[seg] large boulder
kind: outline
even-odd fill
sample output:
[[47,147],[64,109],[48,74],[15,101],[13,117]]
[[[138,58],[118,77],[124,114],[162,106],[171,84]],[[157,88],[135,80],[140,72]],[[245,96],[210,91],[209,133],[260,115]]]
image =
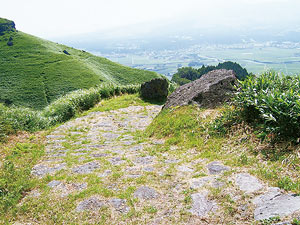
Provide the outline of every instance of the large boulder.
[[165,100],[168,95],[168,87],[169,85],[167,80],[163,78],[155,78],[150,81],[146,82],[141,85],[141,97],[145,99],[152,100]]
[[202,77],[192,82],[179,87],[169,96],[165,105],[164,104],[164,108],[168,108],[177,106],[181,106],[191,104],[196,104],[202,107],[209,107],[209,108],[217,106],[228,100],[232,95],[235,90],[234,85],[237,79],[233,71],[231,70],[219,69],[221,70],[215,70],[203,75]]

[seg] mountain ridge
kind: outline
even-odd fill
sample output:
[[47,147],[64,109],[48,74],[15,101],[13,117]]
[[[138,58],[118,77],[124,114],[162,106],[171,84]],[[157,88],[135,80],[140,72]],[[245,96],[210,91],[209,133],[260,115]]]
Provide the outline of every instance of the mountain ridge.
[[[43,108],[59,97],[71,91],[93,87],[97,86],[104,83],[111,83],[117,85],[140,84],[153,78],[160,77],[157,73],[129,68],[113,62],[105,58],[95,56],[88,52],[49,41],[12,29],[6,29],[0,36],[0,102],[9,105],[23,106],[38,109]],[[0,26],[8,23],[6,19],[0,19]],[[14,25],[13,21],[8,22]]]

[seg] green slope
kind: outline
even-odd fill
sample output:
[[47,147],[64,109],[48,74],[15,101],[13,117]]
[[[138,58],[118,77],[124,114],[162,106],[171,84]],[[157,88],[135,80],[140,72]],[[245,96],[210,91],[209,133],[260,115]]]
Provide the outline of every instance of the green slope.
[[[0,35],[0,102],[39,109],[44,107],[60,96],[66,93],[77,89],[94,87],[104,82],[114,83],[118,85],[137,84],[147,81],[160,75],[153,72],[134,69],[117,64],[112,62],[107,59],[93,55],[89,53],[41,39],[21,32],[11,29]],[[0,18],[0,28],[3,23],[9,24],[7,21]],[[12,42],[12,46],[8,46],[8,42]],[[65,49],[70,55],[63,53]]]

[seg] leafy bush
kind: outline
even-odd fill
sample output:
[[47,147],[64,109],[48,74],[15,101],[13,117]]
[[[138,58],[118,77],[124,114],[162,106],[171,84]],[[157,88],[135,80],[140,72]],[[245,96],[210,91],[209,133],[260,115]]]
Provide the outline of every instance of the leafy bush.
[[234,104],[240,113],[241,118],[247,122],[254,124],[258,124],[262,132],[262,137],[271,134],[281,138],[290,138],[294,139],[299,138],[300,134],[300,76],[286,76],[273,72],[267,72],[258,77],[250,76],[245,81],[240,81],[240,85],[237,93],[234,99]]

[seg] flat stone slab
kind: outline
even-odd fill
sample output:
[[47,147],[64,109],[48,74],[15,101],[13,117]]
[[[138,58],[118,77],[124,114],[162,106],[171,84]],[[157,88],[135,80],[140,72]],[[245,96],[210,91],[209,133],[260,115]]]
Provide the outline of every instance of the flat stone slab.
[[206,190],[205,192],[197,193],[191,195],[192,201],[192,208],[188,211],[194,215],[201,217],[207,216],[206,215],[210,212],[211,212],[215,211],[218,207],[216,202],[208,200],[207,196],[208,194],[208,192]]
[[144,164],[142,165],[151,164],[153,161],[154,157],[150,156],[146,156],[144,157],[139,157],[135,159],[135,162],[138,164]]
[[98,177],[103,177],[101,178],[109,176],[112,172],[111,170],[105,170],[103,173],[98,175]]
[[236,184],[240,189],[241,190],[249,194],[257,191],[263,188],[263,186],[259,180],[255,177],[247,173],[240,173],[235,176],[235,182]]
[[88,174],[92,172],[96,169],[100,168],[100,164],[97,162],[90,162],[85,164],[84,164],[76,167],[71,170],[75,173],[82,174]]
[[230,167],[226,166],[225,167],[222,163],[218,162],[212,162],[207,165],[207,170],[208,168],[209,173],[214,175],[216,174],[220,174],[224,172],[225,171],[229,171],[230,169]]
[[126,160],[121,160],[123,159],[119,157],[114,157],[110,159],[107,160],[113,165],[120,165],[126,162],[124,161]]
[[54,180],[50,182],[47,184],[48,187],[53,188],[63,183],[60,181]]
[[286,216],[290,215],[295,212],[300,211],[300,196],[298,196],[294,194],[281,194],[279,190],[279,188],[272,188],[266,193],[257,197],[253,200],[253,202],[256,206],[254,213],[254,216],[255,220],[260,220],[267,219],[271,217],[273,217],[280,216],[278,217]]
[[92,157],[97,158],[106,157],[110,154],[104,153],[94,153],[96,154],[91,154]]
[[193,189],[197,189],[203,187],[203,186],[208,184],[215,179],[213,178],[215,177],[204,177],[200,178],[194,178],[190,180],[190,187]]
[[82,201],[77,205],[76,210],[78,212],[87,211],[85,210],[93,211],[97,211],[103,207],[105,206],[104,202],[100,200],[96,197],[92,197],[88,199]]
[[117,211],[123,214],[125,214],[129,212],[130,210],[130,208],[129,208],[125,199],[121,199],[115,198],[116,199],[112,199],[109,201],[110,203],[116,210]]
[[112,140],[116,139],[121,136],[120,134],[112,133],[103,133],[102,136],[107,140]]
[[194,170],[187,166],[183,165],[182,166],[178,166],[177,170],[180,172],[189,173],[193,172]]
[[137,198],[144,200],[154,199],[158,197],[159,195],[154,189],[146,186],[143,186],[139,188],[134,192],[134,197]]
[[33,167],[32,171],[30,172],[34,175],[39,177],[43,177],[48,174],[53,173],[62,169],[66,168],[66,164],[64,163],[60,164],[57,164],[51,167],[43,164],[39,164]]
[[164,161],[167,165],[168,164],[177,163],[181,161],[177,159],[176,159],[168,159]]

